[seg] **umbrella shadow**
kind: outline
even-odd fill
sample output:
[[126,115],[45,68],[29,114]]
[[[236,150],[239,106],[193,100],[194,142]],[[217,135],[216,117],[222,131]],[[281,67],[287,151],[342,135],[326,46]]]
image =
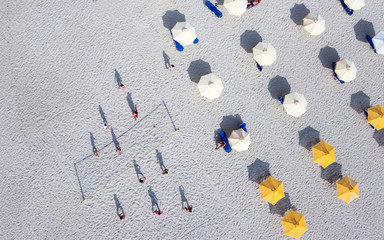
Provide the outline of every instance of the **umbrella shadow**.
[[359,92],[352,94],[351,93],[351,98],[350,107],[356,111],[359,114],[363,112],[370,107],[370,97],[366,95],[363,91],[359,91]]
[[165,67],[166,69],[169,65],[170,67],[170,57],[164,52],[166,51],[163,51],[163,55]]
[[99,107],[99,112],[101,117],[103,121],[103,122],[107,122],[106,117],[105,119],[105,114],[100,104]]
[[299,136],[299,145],[307,149],[307,150],[311,150],[313,146],[320,142],[320,132],[316,130],[309,126],[298,132]]
[[179,190],[181,198],[182,210],[185,207],[189,206],[189,204],[187,198],[185,196],[185,190],[183,186],[181,184],[179,187]]
[[283,97],[291,92],[291,88],[286,78],[278,75],[276,76],[270,80],[268,87],[268,89],[270,93],[272,98],[277,99],[280,97]]
[[95,139],[92,133],[90,131],[90,139],[92,147],[92,151],[98,150],[97,149],[95,145],[94,139],[95,141]]
[[269,207],[270,213],[275,214],[277,214],[281,216],[284,216],[286,212],[292,208],[292,203],[291,205],[289,194],[285,192],[284,191],[285,197],[281,199],[274,205],[270,203],[269,202]]
[[181,14],[178,10],[168,10],[162,17],[164,27],[170,30],[174,27],[177,22],[186,22],[185,15]]
[[212,73],[211,68],[209,63],[200,59],[198,60],[192,61],[187,71],[192,82],[197,83],[198,83],[202,75],[203,76]]
[[119,146],[119,143],[112,127],[110,127],[111,132],[112,140],[115,146],[115,147]]
[[164,171],[166,168],[166,166],[164,165],[162,153],[157,150],[159,149],[156,149],[156,153],[157,161],[159,164],[162,171]]
[[256,31],[252,30],[246,30],[240,37],[240,45],[247,53],[251,53],[253,52],[252,49],[260,42],[262,42],[262,38]]
[[132,98],[132,94],[128,92],[126,98],[128,105],[132,112],[134,111],[134,103]]
[[254,162],[248,166],[247,165],[248,173],[248,180],[256,182],[258,184],[262,183],[263,181],[271,175],[269,167],[270,164],[266,162],[261,161],[260,159],[256,159],[255,162]]
[[243,122],[239,114],[235,114],[237,115],[232,115],[224,116],[222,121],[220,124],[220,128],[227,133],[231,133],[234,130],[239,129],[241,125]]
[[120,87],[122,83],[122,79],[121,76],[117,70],[115,68],[115,80],[119,88],[119,85]]
[[302,21],[305,16],[309,13],[310,13],[310,10],[303,4],[295,4],[293,8],[290,9],[290,17],[295,24],[298,25],[302,25]]
[[373,23],[362,19],[360,19],[357,24],[354,25],[354,30],[356,37],[356,38],[358,41],[367,42],[366,36],[368,35],[372,37],[375,35],[374,26],[373,28]]
[[332,63],[340,60],[340,57],[336,49],[328,46],[325,47],[321,49],[320,50],[318,57],[320,60],[324,68],[332,69]]
[[114,198],[116,207],[117,214],[118,216],[121,212],[124,216],[125,214],[123,207],[121,205],[120,201],[118,199],[116,194],[114,194]]
[[158,202],[158,199],[155,194],[152,190],[152,187],[149,187],[148,191],[148,195],[150,196],[152,208],[152,212],[156,210],[160,210]]
[[334,183],[343,177],[342,174],[342,165],[336,162],[335,162],[324,168],[320,166],[321,170],[321,178],[332,184]]
[[374,140],[375,139],[379,146],[383,146],[384,144],[384,131],[383,129],[379,130],[379,131],[375,129],[375,131],[373,135]]

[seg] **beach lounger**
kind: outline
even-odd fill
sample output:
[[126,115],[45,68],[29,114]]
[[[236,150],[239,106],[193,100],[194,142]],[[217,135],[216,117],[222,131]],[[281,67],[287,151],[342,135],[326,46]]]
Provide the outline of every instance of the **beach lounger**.
[[349,7],[345,4],[344,0],[340,0],[341,4],[348,15],[352,15],[354,11],[352,9],[348,8]]
[[197,44],[199,42],[198,38],[196,38],[193,43],[193,44]]
[[284,98],[283,97],[279,97],[278,99],[282,105],[284,102]]
[[221,11],[217,9],[215,5],[213,5],[210,1],[206,1],[205,4],[218,18],[221,18],[223,14],[222,13]]
[[372,37],[368,35],[366,35],[366,38],[374,52],[377,54],[377,52],[374,45],[372,41]]
[[181,52],[184,50],[184,47],[179,43],[175,40],[174,39],[175,45],[177,50]]
[[258,70],[261,71],[262,71],[263,67],[256,62]]
[[344,84],[345,82],[341,80],[340,80],[335,71],[336,63],[337,62],[332,62],[332,68],[335,79],[339,81],[341,84]]
[[240,128],[241,128],[246,132],[247,132],[246,125],[246,123],[242,123],[244,124],[241,124]]

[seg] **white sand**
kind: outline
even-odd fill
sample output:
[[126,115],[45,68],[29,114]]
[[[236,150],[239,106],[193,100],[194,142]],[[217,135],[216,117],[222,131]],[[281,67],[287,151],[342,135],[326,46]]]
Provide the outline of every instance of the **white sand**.
[[[1,76],[0,101],[1,132],[0,239],[292,239],[283,235],[280,215],[271,213],[268,203],[260,200],[259,186],[252,180],[260,172],[255,165],[268,166],[273,177],[282,180],[290,201],[305,217],[309,229],[300,239],[383,239],[384,202],[383,157],[383,131],[375,134],[366,121],[364,114],[355,111],[365,93],[370,99],[370,105],[384,104],[383,56],[374,54],[368,43],[356,39],[354,27],[357,23],[358,37],[365,36],[364,20],[373,23],[374,31],[384,30],[383,1],[367,1],[367,5],[352,16],[347,16],[338,1],[266,0],[239,18],[226,14],[219,20],[200,1],[154,0],[141,1],[98,0],[14,1],[6,0],[0,4],[0,72]],[[303,130],[299,143],[299,132],[309,126],[320,133],[320,138],[336,148],[336,158],[343,174],[359,182],[360,197],[349,205],[336,197],[336,186],[321,178],[321,167],[312,161],[312,152],[303,147],[312,131]],[[214,151],[214,131],[219,129],[224,116],[224,126],[235,125],[229,116],[236,115],[246,122],[253,141],[248,152],[227,154],[223,151]],[[177,52],[162,18],[168,10],[178,10],[196,28],[200,43],[186,48],[184,52]],[[170,173],[166,177],[161,174],[155,150],[138,163],[147,180],[144,185],[138,183],[134,168],[130,169],[81,205],[82,195],[74,166],[76,162],[85,198],[175,130],[164,106],[164,101],[179,132],[158,148]],[[277,100],[272,98],[268,86],[277,75],[287,79],[291,90],[304,94],[309,103],[306,113],[298,119],[287,115]],[[334,80],[330,69],[324,67],[319,57],[320,49],[327,46],[335,48],[339,56],[351,59],[358,68],[357,80],[343,85]],[[311,37],[290,18],[295,2],[325,17],[327,29],[320,37]],[[211,71],[222,78],[225,90],[220,98],[212,102],[201,97],[194,80],[207,72],[207,62]],[[273,65],[259,72],[249,51],[257,42],[257,33],[277,49],[278,59]],[[122,148],[122,156],[115,153],[110,130],[104,130],[99,112],[99,104],[113,129]],[[159,201],[163,216],[152,215],[148,190],[151,186]],[[178,180],[182,180],[186,199],[195,207],[192,214],[182,211]],[[128,91],[139,108],[140,121],[133,120],[126,98]],[[116,215],[115,193],[128,217],[121,222]],[[163,50],[177,69],[172,72],[164,71]],[[96,147],[102,150],[100,158],[88,156],[92,153],[90,131],[95,138]],[[126,86],[125,91],[117,91],[115,79],[115,68]],[[321,59],[333,59],[326,50]],[[166,26],[173,25],[174,21],[166,21]]]

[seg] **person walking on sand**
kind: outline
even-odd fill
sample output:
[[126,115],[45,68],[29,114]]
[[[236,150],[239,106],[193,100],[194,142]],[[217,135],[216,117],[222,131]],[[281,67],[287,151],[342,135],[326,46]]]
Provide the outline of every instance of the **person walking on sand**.
[[159,209],[154,211],[153,212],[153,213],[158,215],[162,215],[163,212]]
[[116,152],[119,154],[121,154],[121,149],[119,145],[117,146],[116,147]]
[[187,205],[187,207],[184,207],[184,211],[185,209],[186,211],[191,213],[192,211],[192,205]]
[[146,179],[145,177],[140,177],[139,180],[140,183],[144,184],[144,183]]
[[120,220],[124,220],[126,215],[123,213],[122,213],[118,214],[118,215],[120,219]]
[[165,170],[161,173],[164,175],[167,175],[168,173],[168,169],[163,169]]
[[107,131],[109,129],[108,122],[106,121],[104,121],[104,127]]
[[135,107],[133,112],[132,113],[135,119],[138,119],[138,115],[137,104],[135,104]]
[[120,83],[118,87],[118,89],[119,89],[123,90],[125,87],[123,83]]
[[96,149],[94,149],[93,152],[94,156],[99,157],[99,151]]
[[169,64],[165,69],[171,71],[175,70],[175,66],[173,64]]

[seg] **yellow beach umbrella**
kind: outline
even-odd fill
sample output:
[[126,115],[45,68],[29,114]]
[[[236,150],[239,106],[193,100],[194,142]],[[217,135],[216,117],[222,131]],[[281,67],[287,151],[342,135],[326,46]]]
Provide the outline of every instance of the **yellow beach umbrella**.
[[377,105],[368,109],[368,123],[370,124],[378,130],[384,128],[384,109],[379,105]]
[[261,199],[266,201],[274,205],[281,199],[285,197],[285,194],[283,188],[283,182],[275,179],[270,176],[260,184],[259,184],[261,192]]
[[229,14],[237,16],[241,16],[242,14],[246,12],[247,8],[247,0],[224,0],[223,6],[224,4],[224,6],[227,10]]
[[300,213],[294,212],[291,209],[281,221],[284,230],[284,234],[288,236],[293,237],[297,239],[307,230],[307,227],[305,221],[304,215]]
[[321,141],[321,142],[312,147],[313,155],[313,161],[317,163],[323,167],[324,168],[325,168],[332,163],[335,162],[335,148],[324,141]]
[[259,65],[264,66],[271,66],[273,62],[275,62],[277,54],[276,53],[276,49],[269,43],[264,42],[260,42],[252,49],[253,51],[253,58]]
[[336,182],[337,188],[337,197],[343,200],[349,204],[354,199],[359,197],[358,188],[358,183],[346,176],[342,179],[340,181]]

